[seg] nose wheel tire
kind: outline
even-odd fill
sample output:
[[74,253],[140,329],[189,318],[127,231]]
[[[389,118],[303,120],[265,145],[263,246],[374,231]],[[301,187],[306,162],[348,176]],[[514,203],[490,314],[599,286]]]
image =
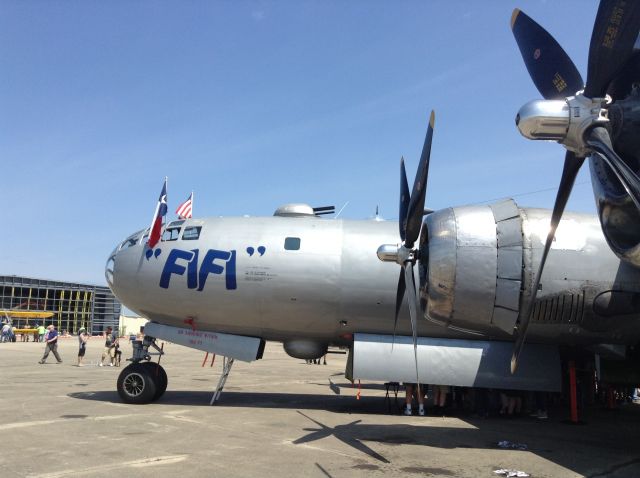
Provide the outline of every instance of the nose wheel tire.
[[156,391],[154,396],[152,400],[154,401],[161,397],[165,392],[167,388],[168,382],[168,377],[166,372],[164,368],[157,363],[153,362],[143,362],[142,365],[148,368],[151,376],[155,383],[156,387]]
[[138,363],[129,365],[123,369],[118,378],[117,387],[118,394],[125,403],[136,404],[145,404],[155,400],[158,389],[156,378],[151,367],[147,365]]

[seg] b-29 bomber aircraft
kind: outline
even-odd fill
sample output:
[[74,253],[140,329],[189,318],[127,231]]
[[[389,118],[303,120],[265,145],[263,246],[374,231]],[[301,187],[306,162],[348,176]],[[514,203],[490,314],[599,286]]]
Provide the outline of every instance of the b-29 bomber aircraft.
[[[164,225],[161,241],[149,247],[149,228],[130,235],[110,254],[105,272],[110,288],[127,307],[148,318],[143,341],[135,341],[132,362],[120,373],[117,386],[121,398],[128,403],[148,403],[162,396],[169,380],[160,365],[149,361],[159,338],[225,356],[223,373],[212,402],[218,397],[234,360],[260,360],[266,340],[281,342],[289,356],[307,360],[324,355],[330,345],[348,347],[347,378],[551,391],[560,390],[560,346],[624,360],[627,347],[640,343],[639,197],[637,131],[639,104],[640,56],[634,48],[640,27],[640,8],[637,2],[601,1],[592,36],[586,87],[566,54],[549,33],[517,9],[512,16],[512,28],[532,78],[546,100],[525,104],[515,121],[524,136],[559,141],[568,151],[554,211],[521,207],[511,200],[425,212],[424,207],[435,116],[431,114],[420,162],[411,193],[401,159],[399,221],[324,219],[325,209],[296,203],[279,207],[272,217],[197,218],[174,221]],[[599,217],[563,212],[577,171],[588,156]]]

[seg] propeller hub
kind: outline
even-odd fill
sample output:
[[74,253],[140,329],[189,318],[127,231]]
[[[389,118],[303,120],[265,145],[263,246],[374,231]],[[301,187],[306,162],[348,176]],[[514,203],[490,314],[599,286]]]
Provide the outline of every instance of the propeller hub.
[[585,140],[587,131],[597,125],[601,126],[609,122],[608,111],[605,107],[612,100],[608,98],[587,98],[579,91],[575,96],[568,97],[564,100],[535,100],[526,104],[521,108],[516,117],[516,124],[521,134],[529,139],[557,141],[579,157],[586,157],[592,152]]
[[587,157],[593,150],[586,144],[587,133],[590,129],[596,126],[604,126],[609,122],[608,111],[605,107],[611,102],[611,97],[599,98],[588,98],[581,93],[583,92],[579,92],[574,96],[570,97],[566,100],[570,110],[570,120],[569,127],[566,138],[561,142],[568,150],[573,152],[579,157]]
[[522,135],[529,139],[538,140],[561,141],[565,139],[569,127],[570,117],[569,107],[566,101],[562,100],[535,100],[527,103],[520,109],[516,117],[516,125]]
[[398,263],[399,250],[400,246],[399,244],[382,244],[377,250],[377,255],[380,261],[387,262],[391,262]]
[[383,244],[378,248],[377,253],[379,260],[386,262],[393,262],[402,266],[408,262],[416,263],[417,257],[417,250],[410,249],[401,244]]

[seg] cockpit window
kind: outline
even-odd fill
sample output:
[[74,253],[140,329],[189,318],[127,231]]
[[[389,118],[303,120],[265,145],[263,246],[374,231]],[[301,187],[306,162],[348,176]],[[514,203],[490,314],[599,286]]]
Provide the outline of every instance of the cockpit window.
[[167,224],[166,228],[162,236],[161,241],[174,241],[178,239],[180,234],[182,224],[184,223],[184,220],[178,220]]
[[301,242],[300,238],[294,237],[289,237],[285,238],[284,246],[285,250],[299,250]]
[[137,239],[139,238],[128,238],[123,244],[122,248],[126,248],[131,247],[137,244]]
[[182,239],[185,240],[195,240],[199,239],[200,232],[201,230],[201,226],[194,226],[190,227],[186,227],[183,234]]
[[140,238],[142,231],[140,231],[130,236],[126,239],[120,244],[119,250],[125,249],[137,245]]
[[174,227],[170,228],[168,227],[164,232],[162,236],[162,241],[174,241],[178,239],[180,232],[181,228],[179,227]]

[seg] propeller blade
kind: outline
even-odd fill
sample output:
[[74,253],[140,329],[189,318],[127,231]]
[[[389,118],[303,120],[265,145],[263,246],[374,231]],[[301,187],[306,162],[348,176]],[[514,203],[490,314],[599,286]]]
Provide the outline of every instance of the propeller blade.
[[407,298],[409,306],[411,321],[414,350],[414,355],[416,374],[416,383],[419,388],[419,380],[417,354],[417,321],[419,306],[418,308],[417,294],[415,284],[413,265],[411,262],[406,262],[403,267],[404,271],[405,281],[408,286],[407,289]]
[[425,199],[432,139],[435,120],[435,114],[432,110],[430,117],[429,123],[417,172],[414,183],[406,218],[406,231],[405,246],[409,248],[413,247],[414,243],[418,239],[422,223]]
[[402,156],[401,159],[400,196],[399,211],[399,228],[401,240],[404,242],[406,237],[407,213],[410,201],[410,195],[406,173],[404,158]]
[[519,9],[515,9],[512,14],[511,23],[512,30],[527,69],[536,87],[545,99],[560,99],[573,95],[584,87],[584,83],[581,76],[573,62],[557,41],[542,27]]
[[404,270],[401,269],[400,272],[397,289],[395,317],[393,332],[392,351],[394,346],[397,326],[399,313],[404,295],[406,287]]
[[578,157],[573,153],[567,150],[564,166],[560,183],[551,217],[550,226],[543,252],[540,265],[536,274],[532,289],[531,297],[524,310],[517,331],[518,335],[515,342],[511,361],[511,373],[515,373],[517,367],[517,363],[525,341],[526,334],[530,321],[541,278],[545,263],[559,223],[571,192],[577,174],[584,161],[583,157]]
[[587,140],[587,144],[592,147],[609,166],[616,175],[636,206],[640,211],[640,179],[636,174],[613,149],[608,131],[603,127],[595,127],[590,132]]
[[626,97],[632,89],[632,85],[640,78],[640,52],[636,49],[630,59],[626,62],[624,67],[620,71],[612,80],[607,89],[607,94],[611,97],[613,101]]
[[587,76],[587,82],[584,93],[585,96],[591,98],[604,96],[611,81],[623,67],[633,54],[635,45],[640,29],[640,2],[624,0],[601,0],[594,25],[589,52]]

